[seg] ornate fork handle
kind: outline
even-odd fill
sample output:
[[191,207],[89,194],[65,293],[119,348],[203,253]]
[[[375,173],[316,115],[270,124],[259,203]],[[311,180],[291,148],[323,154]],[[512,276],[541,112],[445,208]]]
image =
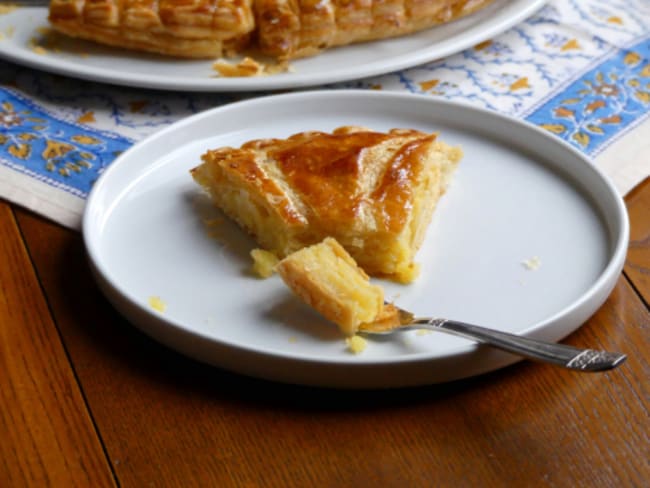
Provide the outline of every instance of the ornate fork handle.
[[446,332],[451,334],[487,344],[505,351],[514,353],[535,360],[559,365],[573,370],[589,372],[605,371],[616,367],[624,362],[626,358],[625,354],[587,349],[582,349],[566,345],[546,342],[452,320],[433,318],[416,318],[407,327],[412,328],[422,328]]

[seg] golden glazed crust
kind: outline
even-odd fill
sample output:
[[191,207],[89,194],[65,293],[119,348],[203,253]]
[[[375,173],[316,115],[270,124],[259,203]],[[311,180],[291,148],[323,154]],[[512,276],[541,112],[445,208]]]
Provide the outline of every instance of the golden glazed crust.
[[408,129],[394,129],[384,133],[357,126],[345,126],[328,133],[315,131],[298,133],[285,139],[265,139],[249,141],[238,148],[226,147],[208,151],[202,156],[203,164],[191,170],[193,178],[209,191],[216,205],[254,236],[262,247],[283,257],[305,246],[317,243],[330,236],[335,238],[368,274],[388,276],[399,281],[411,281],[416,275],[414,256],[421,244],[434,208],[461,156],[461,151],[437,140],[437,135]]
[[312,55],[330,47],[366,41],[400,36],[460,18],[487,5],[492,0],[51,0],[49,18],[53,27],[64,34],[124,48],[157,52],[162,54],[185,57],[216,57],[240,52],[253,44],[264,53],[284,60]]
[[259,46],[264,53],[284,59],[298,58],[312,55],[330,47],[400,36],[416,32],[440,24],[458,19],[484,7],[493,0],[283,0],[282,0],[254,0],[254,10],[256,18],[256,32]]
[[250,0],[50,0],[49,21],[55,29],[67,35],[123,48],[155,52],[167,55],[183,57],[219,57],[231,51],[239,51],[248,45],[254,26],[254,20]]

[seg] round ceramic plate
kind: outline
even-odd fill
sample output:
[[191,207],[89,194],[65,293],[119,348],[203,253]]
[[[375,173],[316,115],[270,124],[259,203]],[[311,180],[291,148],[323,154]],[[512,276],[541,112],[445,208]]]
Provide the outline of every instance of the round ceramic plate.
[[[605,300],[619,276],[625,256],[628,230],[625,206],[613,186],[584,156],[545,131],[493,112],[422,96],[366,91],[317,91],[258,98],[213,109],[175,124],[140,143],[120,156],[99,179],[89,197],[83,223],[83,233],[90,261],[102,290],[121,312],[146,333],[170,347],[199,360],[245,374],[286,382],[337,387],[371,388],[430,384],[479,374],[516,362],[519,358],[442,333],[407,332],[379,340],[370,338],[363,354],[351,354],[337,328],[294,298],[277,275],[263,281],[251,275],[249,252],[256,244],[215,209],[189,174],[205,150],[226,145],[237,146],[250,139],[287,136],[305,130],[329,130],[342,125],[363,125],[379,131],[400,127],[439,132],[441,140],[463,147],[464,155],[449,189],[439,203],[418,257],[422,275],[410,286],[373,279],[385,287],[387,298],[419,315],[451,318],[557,342],[582,324]],[[157,296],[166,307],[162,313],[151,306],[150,299]]]
[[[43,39],[47,25],[47,8],[20,8],[0,17],[0,57],[21,64],[69,76],[121,85],[184,91],[248,91],[293,88],[357,79],[389,72],[417,65],[455,53],[495,36],[528,17],[544,4],[546,0],[495,0],[488,7],[458,21],[432,28],[409,36],[336,48],[313,57],[291,62],[292,71],[263,77],[233,78],[218,77],[212,66],[212,60],[181,60],[112,48],[59,36]],[[34,46],[45,46],[45,51]]]

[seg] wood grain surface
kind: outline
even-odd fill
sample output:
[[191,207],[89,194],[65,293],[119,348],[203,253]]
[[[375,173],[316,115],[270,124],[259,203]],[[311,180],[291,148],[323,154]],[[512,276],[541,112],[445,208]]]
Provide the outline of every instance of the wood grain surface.
[[626,199],[631,225],[630,243],[625,268],[625,272],[632,282],[647,305],[650,303],[650,189],[650,178],[647,178],[643,183],[630,192]]
[[3,434],[0,443],[0,486],[40,485],[77,486],[112,486],[113,478],[102,445],[89,416],[84,400],[49,310],[10,208],[0,201],[0,373],[2,380],[0,390],[0,428]]
[[152,341],[122,319],[99,293],[87,268],[81,236],[7,204],[0,204],[0,260],[2,364],[0,480],[10,480],[9,486],[97,486],[114,484],[124,487],[241,487],[572,486],[647,486],[650,469],[650,361],[650,257],[650,181],[646,181],[626,198],[633,231],[625,271],[607,302],[587,323],[563,342],[574,345],[623,351],[630,357],[622,367],[604,374],[580,374],[526,361],[470,380],[419,388],[371,391],[339,391],[283,385],[239,376],[192,361]]

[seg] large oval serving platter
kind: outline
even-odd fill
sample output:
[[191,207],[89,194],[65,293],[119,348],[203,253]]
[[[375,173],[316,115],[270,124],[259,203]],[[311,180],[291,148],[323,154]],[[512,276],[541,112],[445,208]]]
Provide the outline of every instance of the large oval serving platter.
[[40,42],[48,28],[47,8],[41,7],[16,9],[0,16],[0,57],[16,63],[77,78],[128,86],[167,90],[216,92],[229,91],[252,91],[304,87],[351,80],[382,74],[414,66],[456,53],[493,37],[524,20],[541,8],[546,0],[495,0],[491,5],[467,17],[408,36],[335,48],[312,57],[293,61],[289,72],[257,77],[220,77],[212,67],[214,60],[185,60],[114,48],[61,36],[49,37]]

